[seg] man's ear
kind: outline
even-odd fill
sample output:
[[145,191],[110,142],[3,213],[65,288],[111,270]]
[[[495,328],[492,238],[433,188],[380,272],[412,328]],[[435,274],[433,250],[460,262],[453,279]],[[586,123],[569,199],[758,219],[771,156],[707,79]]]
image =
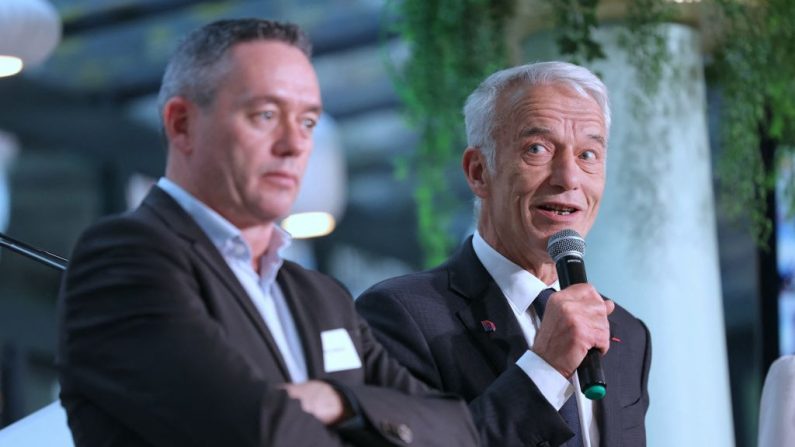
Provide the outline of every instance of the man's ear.
[[468,147],[463,154],[462,163],[463,170],[470,188],[475,195],[481,199],[488,197],[490,183],[490,179],[485,156],[479,148]]
[[182,96],[176,96],[169,99],[165,104],[162,110],[164,131],[170,146],[182,153],[189,154],[192,150],[191,138],[190,137],[192,112],[193,104]]

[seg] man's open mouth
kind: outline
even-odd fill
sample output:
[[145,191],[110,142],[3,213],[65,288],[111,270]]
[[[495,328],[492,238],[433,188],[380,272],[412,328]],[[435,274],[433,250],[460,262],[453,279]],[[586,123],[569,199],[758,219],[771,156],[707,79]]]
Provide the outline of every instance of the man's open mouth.
[[543,210],[552,212],[558,215],[565,216],[577,211],[575,208],[568,207],[556,205],[541,205],[539,208]]

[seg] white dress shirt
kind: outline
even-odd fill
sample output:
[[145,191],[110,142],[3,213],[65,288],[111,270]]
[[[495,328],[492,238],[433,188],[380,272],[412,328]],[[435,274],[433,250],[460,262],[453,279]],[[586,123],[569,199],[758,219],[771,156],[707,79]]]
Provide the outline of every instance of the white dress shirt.
[[[532,348],[540,321],[532,308],[532,303],[541,291],[548,288],[559,290],[559,285],[557,281],[549,285],[544,284],[541,280],[506,258],[487,243],[477,231],[473,235],[472,244],[476,255],[501,290],[514,314],[523,332],[529,347]],[[583,447],[599,446],[599,436],[595,415],[596,407],[582,393],[579,389],[576,371],[569,381],[532,350],[529,350],[515,362],[533,381],[551,405],[559,410],[573,393],[577,401],[582,431]]]
[[237,227],[172,181],[164,177],[159,179],[157,185],[174,199],[195,221],[217,248],[245,290],[262,317],[272,336],[281,354],[293,383],[299,383],[307,381],[307,368],[299,334],[284,296],[278,284],[275,280],[279,269],[284,262],[279,252],[291,244],[291,236],[275,224],[270,243],[260,261],[259,274],[252,268],[252,255],[250,247]]

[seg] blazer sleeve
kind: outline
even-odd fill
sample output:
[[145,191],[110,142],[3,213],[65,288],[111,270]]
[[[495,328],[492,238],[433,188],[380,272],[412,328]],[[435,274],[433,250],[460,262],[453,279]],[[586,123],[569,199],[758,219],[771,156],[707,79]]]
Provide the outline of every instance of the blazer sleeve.
[[382,445],[457,446],[474,446],[478,444],[478,437],[466,404],[458,397],[431,390],[394,359],[375,338],[369,325],[356,311],[352,297],[345,287],[333,278],[286,263],[283,280],[295,296],[301,296],[306,309],[310,309],[315,319],[325,328],[344,327],[348,330],[362,363],[363,367],[319,375],[339,389],[356,410],[358,417],[337,427],[343,438],[357,445],[372,447]]
[[[342,445],[342,441],[312,416],[302,411],[298,402],[289,398],[279,385],[257,375],[227,339],[224,329],[210,316],[194,274],[190,251],[175,245],[174,234],[134,218],[116,218],[104,222],[87,231],[76,247],[64,280],[59,301],[59,335],[58,364],[64,401],[79,395],[80,404],[91,406],[153,446],[199,446]],[[81,415],[79,405],[69,408],[72,428],[91,424],[90,420],[74,421],[73,415]]]
[[[350,387],[366,419],[382,437],[397,445],[412,445],[445,447],[452,446],[475,446],[479,445],[477,432],[466,404],[455,395],[442,393],[429,389],[425,384],[413,377],[409,371],[390,356],[381,344],[375,339],[369,326],[362,317],[357,317],[363,352],[363,361],[366,373],[366,385]],[[373,445],[370,441],[361,445]]]
[[[468,402],[482,446],[527,445],[542,445],[547,442],[551,445],[560,445],[573,435],[555,408],[551,406],[530,378],[515,364],[504,371],[479,394]],[[440,370],[444,368],[458,368],[458,374],[467,375],[466,368],[459,365],[446,364],[434,356],[420,320],[426,322],[434,317],[429,315],[415,315],[403,304],[398,291],[383,287],[376,287],[367,291],[356,300],[357,309],[370,323],[378,339],[389,352],[413,374],[432,388],[450,392],[458,391],[449,384],[443,382]]]

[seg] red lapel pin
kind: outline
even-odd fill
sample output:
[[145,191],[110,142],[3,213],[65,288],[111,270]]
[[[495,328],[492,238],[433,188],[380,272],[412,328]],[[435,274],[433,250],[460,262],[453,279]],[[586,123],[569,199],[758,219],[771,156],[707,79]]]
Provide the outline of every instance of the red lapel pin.
[[614,336],[612,338],[611,336],[611,341],[618,342],[616,343],[620,343],[623,341],[619,338]]
[[488,320],[483,320],[480,322],[484,332],[488,333],[492,333],[496,331],[496,326],[492,321]]

